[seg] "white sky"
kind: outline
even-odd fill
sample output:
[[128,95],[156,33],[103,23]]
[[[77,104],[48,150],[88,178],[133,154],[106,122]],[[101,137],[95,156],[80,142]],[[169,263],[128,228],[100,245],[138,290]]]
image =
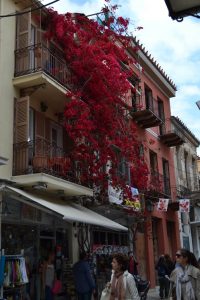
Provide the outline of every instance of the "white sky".
[[[179,117],[182,121],[193,133],[200,140],[200,111],[194,102],[200,100],[200,20],[193,18],[186,18],[180,23],[174,21],[168,16],[168,12],[164,0],[117,0],[113,0],[113,4],[119,4],[118,14],[123,16],[129,18],[132,25],[130,29],[137,37],[147,50],[156,60],[166,73],[174,82],[178,89],[176,97],[171,99],[171,109],[172,115]],[[70,12],[81,12],[87,15],[98,12],[106,2],[102,0],[60,0],[52,6],[61,13]],[[143,30],[137,32],[133,29],[138,26],[142,26]],[[51,0],[44,0],[43,3],[47,3]],[[200,147],[197,154],[200,155]]]

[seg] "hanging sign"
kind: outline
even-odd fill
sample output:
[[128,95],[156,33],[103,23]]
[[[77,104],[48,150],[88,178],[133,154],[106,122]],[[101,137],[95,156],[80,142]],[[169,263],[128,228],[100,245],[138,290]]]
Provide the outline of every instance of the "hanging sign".
[[180,199],[179,202],[179,212],[189,212],[190,210],[190,200],[188,199]]
[[138,189],[133,187],[130,187],[131,191],[131,199],[127,198],[125,198],[123,202],[123,206],[126,208],[130,208],[134,211],[140,211],[141,209],[141,204],[140,202]]
[[109,202],[112,203],[118,204],[122,204],[123,200],[123,193],[121,189],[113,188],[111,184],[109,184],[108,187],[108,194]]
[[168,208],[169,199],[161,198],[159,198],[159,201],[157,205],[157,211],[166,212]]

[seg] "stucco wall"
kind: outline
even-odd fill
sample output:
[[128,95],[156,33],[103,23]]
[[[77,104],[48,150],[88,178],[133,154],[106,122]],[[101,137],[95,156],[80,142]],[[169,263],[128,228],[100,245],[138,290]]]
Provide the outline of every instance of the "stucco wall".
[[[16,17],[8,17],[6,18],[2,18],[0,24],[0,72],[1,76],[0,85],[0,155],[9,159],[8,164],[0,167],[0,178],[5,178],[10,179],[12,171],[12,160],[13,138],[13,119],[14,97],[16,96],[14,88],[12,85],[12,81],[14,73],[14,60],[15,38],[15,31]],[[7,14],[17,11],[13,1],[9,0],[1,0],[1,15]]]

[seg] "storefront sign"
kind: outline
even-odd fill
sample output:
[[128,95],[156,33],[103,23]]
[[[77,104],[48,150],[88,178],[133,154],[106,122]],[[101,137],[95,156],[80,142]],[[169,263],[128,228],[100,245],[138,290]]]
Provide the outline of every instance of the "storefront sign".
[[119,253],[128,254],[129,249],[128,246],[106,245],[93,245],[93,254],[103,255],[101,254],[105,255],[109,254],[110,255],[114,253]]

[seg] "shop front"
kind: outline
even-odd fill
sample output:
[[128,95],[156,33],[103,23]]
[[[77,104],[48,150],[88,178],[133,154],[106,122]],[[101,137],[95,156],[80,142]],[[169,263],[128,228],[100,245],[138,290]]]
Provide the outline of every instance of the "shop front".
[[[73,283],[72,268],[73,264],[78,258],[78,253],[82,249],[78,242],[78,238],[75,232],[75,224],[80,227],[81,224],[87,223],[90,228],[93,225],[109,227],[115,230],[127,231],[127,228],[100,215],[80,205],[45,195],[33,194],[12,186],[6,186],[2,193],[1,233],[1,253],[5,258],[5,273],[9,275],[1,286],[1,298],[12,300],[21,299],[32,299],[39,300],[44,299],[43,266],[52,250],[55,254],[55,267],[56,275],[62,280],[62,286],[61,299],[75,299],[75,292]],[[24,269],[21,275],[16,271],[22,261]]]

